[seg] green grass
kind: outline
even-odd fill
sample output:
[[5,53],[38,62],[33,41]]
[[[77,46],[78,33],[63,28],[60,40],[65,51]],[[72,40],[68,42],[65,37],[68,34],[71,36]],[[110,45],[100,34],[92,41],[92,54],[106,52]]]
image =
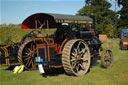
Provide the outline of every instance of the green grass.
[[[11,40],[14,42],[20,42],[22,37],[26,34],[32,31],[33,30],[35,29],[21,29],[21,26],[19,25],[11,25],[13,26],[9,25],[11,26],[0,26],[0,45],[3,44],[5,44],[5,42],[8,38],[9,37],[11,36]],[[50,33],[50,34],[55,33],[53,32],[57,29],[49,29]],[[47,31],[47,29],[45,29],[46,33]],[[45,31],[43,30],[42,30],[43,33]]]
[[21,26],[1,26],[0,29],[0,44],[6,44],[4,43],[8,38],[9,37],[11,36],[12,41],[16,42],[20,42],[21,39],[23,35],[24,35],[30,32],[32,30],[23,30],[22,31]]
[[[113,51],[114,59],[114,63],[112,67],[108,69],[104,69],[100,67],[100,61],[98,60],[96,65],[91,66],[90,70],[86,75],[78,77],[70,76],[69,76],[65,74],[61,74],[53,76],[49,76],[46,78],[42,77],[39,72],[38,70],[34,71],[25,71],[21,73],[17,74],[13,74],[13,72],[9,70],[4,70],[8,68],[9,67],[0,66],[0,85],[128,85],[128,50],[120,50],[119,47],[119,39],[108,39],[107,41],[103,41],[103,48],[106,49],[111,49]],[[29,31],[22,31],[19,37],[24,34],[28,32]],[[16,31],[14,32],[11,29],[12,33],[14,33],[18,31],[21,30],[15,28]],[[3,37],[6,36],[6,35],[2,35]],[[14,39],[15,41],[19,39]],[[7,34],[10,35],[12,34],[10,32],[10,34]]]

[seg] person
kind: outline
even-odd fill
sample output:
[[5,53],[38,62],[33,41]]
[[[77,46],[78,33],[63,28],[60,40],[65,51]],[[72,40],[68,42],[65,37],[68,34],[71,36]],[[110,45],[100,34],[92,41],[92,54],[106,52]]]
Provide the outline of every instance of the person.
[[66,25],[62,25],[58,27],[55,33],[55,43],[57,43],[59,45],[62,43],[67,36],[68,33],[70,29],[70,27]]

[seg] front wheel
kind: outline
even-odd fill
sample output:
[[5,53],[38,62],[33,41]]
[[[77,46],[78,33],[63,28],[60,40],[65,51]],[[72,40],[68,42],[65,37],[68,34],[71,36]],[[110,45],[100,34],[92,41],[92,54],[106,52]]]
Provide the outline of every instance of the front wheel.
[[80,76],[85,75],[83,74],[87,73],[88,70],[90,65],[90,52],[88,46],[85,42],[85,41],[78,39],[74,40],[72,40],[68,41],[64,47],[62,55],[62,62],[64,69],[65,70],[67,74],[71,75]]
[[113,55],[111,50],[104,50],[101,56],[101,63],[104,68],[107,68],[112,66],[113,62]]

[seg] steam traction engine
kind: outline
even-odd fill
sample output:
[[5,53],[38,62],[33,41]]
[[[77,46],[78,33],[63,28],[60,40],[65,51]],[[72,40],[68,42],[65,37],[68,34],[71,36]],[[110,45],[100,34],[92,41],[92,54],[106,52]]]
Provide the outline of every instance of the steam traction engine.
[[[85,16],[64,15],[60,14],[52,14],[40,13],[36,13],[38,14],[34,14],[25,19],[22,24],[22,29],[36,29],[34,36],[26,37],[24,37],[23,42],[19,47],[17,56],[19,63],[25,65],[25,68],[28,69],[36,69],[37,67],[35,60],[36,56],[37,57],[43,60],[41,63],[43,65],[44,69],[61,68],[64,68],[65,72],[70,75],[81,76],[79,75],[84,75],[88,70],[90,66],[91,60],[95,57],[99,56],[99,51],[101,47],[101,42],[95,35],[94,22],[92,18]],[[107,68],[111,66],[113,62],[113,58],[112,53],[110,50],[104,50],[101,57],[102,65]],[[50,34],[49,31],[52,28],[56,28],[56,30],[54,34]],[[64,25],[61,23],[65,23],[69,25]],[[73,28],[73,26],[77,27],[77,29]],[[41,33],[42,30],[44,30],[44,33]],[[47,29],[47,33],[46,31]]]

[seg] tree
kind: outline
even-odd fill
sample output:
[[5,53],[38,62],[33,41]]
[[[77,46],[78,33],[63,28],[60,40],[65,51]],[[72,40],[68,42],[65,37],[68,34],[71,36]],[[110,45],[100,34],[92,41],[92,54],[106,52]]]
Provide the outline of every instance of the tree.
[[122,8],[119,12],[120,18],[118,22],[118,28],[123,28],[121,29],[127,28],[128,30],[128,0],[118,0],[118,4],[123,6],[122,7]]
[[112,24],[109,24],[107,25],[105,30],[107,35],[109,36],[107,37],[113,37],[114,32],[114,28],[113,28]]
[[[107,33],[108,35],[107,31],[110,31],[114,29],[115,22],[116,20],[114,19],[117,19],[116,12],[113,11],[109,9],[111,6],[111,4],[105,0],[85,0],[86,3],[84,7],[79,10],[78,13],[80,15],[85,15],[90,16],[92,12],[95,16],[96,27],[96,31],[98,34],[102,33],[106,34]],[[110,30],[106,30],[107,27],[108,29],[108,25],[112,25],[112,28]]]

